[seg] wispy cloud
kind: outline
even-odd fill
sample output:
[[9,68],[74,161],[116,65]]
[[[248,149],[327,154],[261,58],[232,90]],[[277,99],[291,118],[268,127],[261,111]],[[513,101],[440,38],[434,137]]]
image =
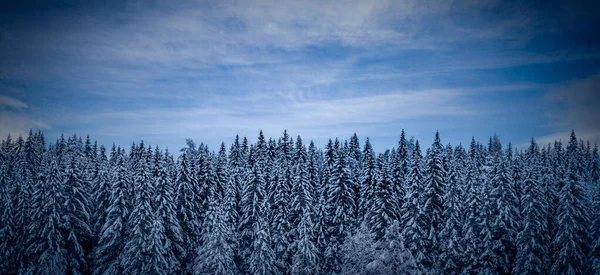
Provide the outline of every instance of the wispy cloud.
[[555,90],[547,95],[548,99],[558,103],[559,107],[553,110],[548,114],[552,122],[550,127],[557,130],[558,133],[552,135],[567,137],[571,129],[575,129],[580,138],[587,139],[600,145],[600,73],[587,78],[573,81]]
[[22,115],[18,114],[12,112],[0,111],[0,138],[3,139],[10,134],[14,137],[21,135],[22,136],[26,135],[30,129],[51,129],[51,126],[46,123],[39,121],[32,120]]
[[22,101],[11,97],[5,96],[0,95],[0,107],[20,108],[26,108],[29,106],[23,102]]

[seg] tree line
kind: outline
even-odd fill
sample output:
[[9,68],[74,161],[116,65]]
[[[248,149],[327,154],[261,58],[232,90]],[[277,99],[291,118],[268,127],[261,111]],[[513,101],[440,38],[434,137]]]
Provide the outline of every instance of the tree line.
[[503,146],[495,135],[485,145],[472,139],[468,147],[443,145],[437,132],[430,147],[422,151],[419,140],[407,139],[403,129],[397,147],[376,154],[367,138],[362,147],[356,133],[348,141],[330,140],[321,150],[311,141],[307,146],[299,135],[294,140],[285,130],[280,138],[267,140],[261,131],[255,144],[237,136],[228,148],[223,142],[217,152],[190,139],[177,158],[168,152],[141,142],[132,144],[129,150],[113,145],[110,150],[88,138],[62,136],[54,143],[47,145],[42,131],[14,140],[9,136],[0,144],[0,274],[587,274],[600,273],[600,159],[597,147],[578,139],[573,131],[566,146],[561,141],[539,146],[534,139],[525,151]]

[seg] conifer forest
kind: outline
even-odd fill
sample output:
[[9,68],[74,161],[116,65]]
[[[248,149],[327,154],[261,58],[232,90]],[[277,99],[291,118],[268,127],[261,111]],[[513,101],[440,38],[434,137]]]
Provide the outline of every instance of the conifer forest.
[[330,139],[323,147],[284,132],[277,138],[266,138],[261,130],[255,143],[237,135],[232,143],[214,149],[187,139],[187,146],[174,153],[139,141],[126,148],[100,145],[90,137],[64,136],[55,141],[46,140],[43,133],[30,131],[29,136],[5,138],[0,147],[0,274],[600,274],[600,158],[597,145],[578,139],[574,130],[568,141],[539,144],[533,139],[528,147],[516,148],[494,136],[484,141],[471,140],[470,144],[444,144],[439,133],[432,133],[431,140],[416,140],[401,132],[396,148],[375,152],[367,138],[360,140],[356,134],[348,139]]

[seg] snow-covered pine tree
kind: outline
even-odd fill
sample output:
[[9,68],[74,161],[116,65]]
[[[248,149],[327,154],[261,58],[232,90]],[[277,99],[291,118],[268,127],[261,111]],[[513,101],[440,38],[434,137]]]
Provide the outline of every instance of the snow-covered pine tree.
[[423,247],[426,257],[422,262],[427,269],[433,267],[437,262],[441,246],[440,237],[441,226],[444,220],[443,213],[444,197],[446,172],[443,166],[443,147],[440,141],[439,132],[436,132],[433,145],[428,151],[426,164],[426,168],[424,174],[422,201],[423,202],[422,211],[423,220],[426,227],[426,239],[425,246]]
[[67,274],[69,261],[68,251],[65,248],[66,241],[65,236],[62,231],[64,232],[65,222],[62,216],[64,212],[64,203],[66,199],[64,189],[61,173],[56,161],[53,157],[47,167],[47,170],[40,179],[40,184],[33,195],[34,207],[32,218],[31,231],[35,235],[31,236],[32,241],[31,245],[27,248],[29,253],[31,262],[28,267],[23,267],[18,271],[28,274]]
[[[237,269],[234,260],[234,248],[232,245],[233,227],[228,219],[227,214],[224,210],[225,204],[223,204],[223,199],[213,195],[208,198],[209,204],[207,213],[202,225],[202,244],[192,265],[192,274],[211,274],[230,275],[237,274]],[[224,155],[224,144],[222,144],[221,150]]]
[[160,225],[164,230],[164,239],[162,240],[164,247],[164,255],[165,261],[169,264],[169,268],[165,272],[169,274],[180,272],[182,265],[179,261],[178,256],[186,253],[183,241],[183,235],[181,226],[177,217],[177,213],[175,212],[176,206],[174,198],[174,186],[165,164],[168,160],[157,147],[155,151],[154,162],[154,181],[153,186],[154,190],[153,203],[157,221],[163,223]]
[[359,205],[359,216],[362,222],[370,223],[370,219],[369,215],[374,201],[374,194],[380,177],[374,152],[372,148],[368,137],[367,137],[362,155],[363,157],[360,175],[360,192],[361,190]]
[[484,203],[483,201],[483,197],[488,195],[483,193],[484,183],[479,170],[473,160],[469,159],[467,162],[467,173],[464,180],[465,184],[464,205],[464,221],[462,229],[464,238],[463,249],[463,261],[465,265],[462,272],[469,273],[474,273],[477,269],[479,265],[478,260],[481,254],[482,244],[482,239],[480,234],[483,228],[481,227],[482,221],[482,215],[481,211]]
[[70,274],[84,274],[88,272],[87,255],[91,249],[92,237],[92,231],[90,225],[90,214],[89,207],[91,203],[85,186],[84,179],[79,163],[81,163],[81,155],[73,153],[70,162],[64,175],[65,199],[62,215],[63,215],[65,224],[64,231],[66,242],[65,247],[68,254],[68,268],[67,272]]
[[356,133],[351,136],[348,148],[348,150],[346,153],[348,157],[348,162],[347,164],[349,168],[352,186],[354,203],[353,210],[353,217],[352,217],[355,222],[354,226],[357,227],[361,221],[360,218],[359,206],[361,193],[360,188],[360,177],[361,165],[362,153],[360,148],[359,139]]
[[0,274],[14,274],[18,269],[17,246],[17,237],[15,229],[13,205],[8,178],[8,174],[6,171],[6,166],[4,160],[0,165],[0,235]]
[[127,170],[125,157],[123,154],[115,152],[115,158],[116,164],[111,168],[109,177],[111,184],[111,188],[110,203],[106,214],[106,218],[99,235],[97,244],[92,253],[94,265],[93,274],[122,274],[122,270],[119,264],[118,258],[123,251],[124,244],[126,240],[126,223],[130,213],[129,205],[126,192],[130,183],[129,171]]
[[326,273],[333,272],[338,272],[340,269],[340,253],[339,248],[343,243],[344,239],[351,233],[352,217],[352,207],[353,203],[352,192],[349,174],[345,161],[345,156],[340,153],[339,141],[336,140],[333,148],[334,152],[334,166],[329,178],[327,188],[328,195],[327,206],[327,211],[329,230],[331,237],[325,252],[325,260],[329,269]]
[[421,213],[422,205],[423,176],[422,167],[422,157],[419,142],[417,141],[413,150],[411,167],[407,179],[408,186],[404,204],[401,209],[401,221],[403,225],[402,234],[402,239],[407,249],[412,253],[419,268],[422,268],[422,262],[426,256],[424,252],[425,240],[428,232]]
[[502,261],[503,255],[497,255],[498,247],[501,246],[500,241],[494,239],[493,225],[494,201],[490,194],[492,186],[490,180],[486,178],[481,189],[482,204],[480,212],[480,217],[481,217],[479,226],[480,230],[479,234],[481,239],[481,248],[479,256],[478,254],[477,264],[474,271],[478,274],[497,274],[498,267]]
[[408,143],[406,139],[404,129],[402,129],[397,151],[393,160],[392,166],[393,180],[393,186],[395,205],[394,214],[395,212],[395,219],[399,221],[401,220],[401,208],[404,203],[404,199],[406,196],[406,190],[408,187],[407,182],[407,178],[409,173],[410,167],[410,163],[408,147]]
[[591,214],[592,224],[591,229],[592,239],[590,259],[595,272],[600,274],[600,156],[598,150],[598,146],[596,143],[592,152],[591,168],[590,166],[591,185],[593,186],[592,207]]
[[175,184],[175,207],[178,220],[182,230],[183,243],[185,253],[178,255],[179,261],[182,265],[182,272],[187,273],[192,270],[188,268],[193,259],[197,250],[197,246],[200,242],[200,219],[201,207],[199,204],[200,200],[197,196],[197,183],[192,176],[188,159],[187,154],[183,153],[180,159],[177,177]]
[[386,230],[395,220],[395,215],[394,211],[396,206],[396,202],[394,196],[394,190],[393,181],[390,163],[385,157],[378,160],[377,167],[379,176],[375,188],[372,199],[374,200],[368,213],[369,220],[368,221],[369,228],[374,234],[374,240],[378,241],[385,236]]
[[[314,211],[311,210],[315,207],[315,194],[314,187],[311,183],[310,176],[308,154],[300,136],[297,136],[293,157],[293,169],[292,173],[293,177],[290,211],[290,235],[289,239],[291,243],[297,242],[301,234],[299,226],[304,214],[304,210],[307,209],[311,224],[314,225],[312,216]],[[297,245],[290,245],[289,255],[295,255],[296,253]],[[313,229],[311,227],[311,235]]]
[[261,230],[265,230],[261,234],[269,231],[268,217],[260,217],[264,214],[261,211],[262,203],[269,200],[265,197],[266,179],[264,165],[265,167],[268,158],[267,151],[267,145],[261,130],[256,147],[251,145],[249,159],[250,170],[243,190],[242,190],[240,222],[238,226],[240,247],[239,256],[242,261],[238,266],[243,274],[252,272],[250,258],[253,251],[253,243],[258,236],[255,233],[259,218],[262,218]]
[[492,200],[492,212],[488,214],[488,218],[492,219],[492,228],[493,238],[497,243],[495,252],[500,258],[495,268],[495,272],[506,273],[510,272],[516,253],[516,238],[519,228],[518,198],[517,198],[513,180],[507,162],[503,156],[498,154],[493,157],[493,166],[489,176],[491,186],[490,197]]
[[[197,202],[200,208],[200,212],[197,213],[198,217],[198,223],[203,225],[204,216],[208,208],[209,197],[214,196],[219,197],[223,197],[223,187],[220,182],[216,182],[216,176],[211,157],[206,151],[202,150],[198,154],[197,158],[196,175],[195,180],[198,184],[193,186]],[[195,169],[189,169],[192,171]]]
[[546,219],[546,202],[541,182],[540,169],[540,156],[535,141],[532,139],[530,148],[527,154],[528,170],[526,168],[523,183],[522,205],[523,209],[522,216],[523,229],[518,233],[516,238],[517,252],[514,265],[512,272],[516,274],[547,274],[548,270],[546,270],[549,260],[549,251],[547,246],[549,242]]
[[270,208],[268,200],[264,199],[260,200],[259,211],[256,219],[253,225],[253,234],[254,238],[252,240],[248,262],[248,270],[250,274],[265,275],[274,274],[278,274],[280,271],[277,266],[276,257],[272,248],[272,244],[271,235],[269,231],[269,224],[266,213],[268,212]]
[[293,254],[291,246],[291,242],[293,242],[293,235],[290,224],[292,216],[290,211],[293,211],[292,204],[293,169],[293,142],[285,130],[283,136],[279,139],[274,164],[274,171],[275,177],[270,189],[273,203],[271,206],[271,237],[273,244],[273,248],[276,258],[277,265],[281,273],[289,273],[289,268],[291,265],[291,257]]
[[374,240],[375,234],[370,231],[367,226],[363,223],[359,229],[353,234],[346,236],[346,237],[343,243],[340,247],[341,267],[339,274],[377,274],[369,271],[370,264],[378,260],[379,255],[379,251],[377,251],[377,244]]
[[294,253],[292,259],[291,274],[300,275],[316,274],[318,270],[317,261],[318,263],[318,249],[314,242],[315,238],[313,228],[315,228],[311,215],[311,211],[309,206],[302,207],[300,222],[297,226],[296,232],[297,236],[292,245]]
[[98,245],[99,238],[103,227],[106,221],[107,212],[110,205],[111,188],[110,175],[110,169],[109,162],[106,155],[106,150],[104,146],[100,146],[100,153],[96,156],[94,166],[94,176],[92,180],[93,192],[91,196],[93,206],[93,210],[91,214],[91,227],[94,240],[93,243],[94,247]]
[[154,193],[154,184],[152,180],[151,168],[148,162],[148,156],[142,141],[137,151],[138,157],[133,167],[134,195],[134,207],[127,222],[130,232],[128,240],[126,240],[123,252],[120,257],[120,264],[125,274],[167,274],[169,269],[170,265],[165,258],[166,252],[164,246],[164,242],[166,238],[163,224],[161,219],[158,219],[152,207],[152,197]]
[[554,249],[556,249],[555,255],[552,266],[550,270],[550,274],[582,274],[586,271],[587,265],[587,247],[586,238],[590,235],[587,227],[590,222],[586,206],[582,177],[580,173],[582,168],[577,147],[577,139],[573,130],[567,151],[568,168],[559,193],[558,215],[557,232],[553,242]]
[[445,274],[460,274],[463,270],[464,265],[462,262],[463,258],[462,243],[464,242],[461,227],[464,223],[464,206],[461,195],[460,177],[458,173],[457,164],[453,157],[452,147],[448,147],[446,152],[445,163],[445,170],[447,171],[446,184],[446,190],[443,202],[443,215],[444,219],[439,236],[440,236],[440,244],[441,252],[439,260],[439,264]]
[[380,255],[378,259],[367,266],[368,270],[376,274],[421,274],[424,272],[419,269],[415,260],[410,251],[404,247],[401,237],[401,230],[398,221],[394,221],[386,230],[386,232],[379,244],[379,251]]

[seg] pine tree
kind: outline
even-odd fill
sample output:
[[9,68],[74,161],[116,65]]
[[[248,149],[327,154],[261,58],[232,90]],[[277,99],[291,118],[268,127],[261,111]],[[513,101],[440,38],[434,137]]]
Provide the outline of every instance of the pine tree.
[[251,251],[248,259],[249,263],[248,271],[252,274],[264,275],[269,274],[278,274],[279,270],[277,266],[275,255],[271,247],[272,246],[271,235],[269,231],[269,224],[266,218],[266,214],[269,208],[269,204],[268,200],[261,200],[259,208],[259,214],[253,225],[253,233],[254,237],[251,244]]
[[200,239],[200,221],[199,214],[202,213],[199,201],[197,187],[197,183],[192,176],[190,169],[190,165],[186,153],[182,153],[175,185],[176,192],[175,197],[175,202],[177,217],[182,230],[182,235],[185,253],[179,254],[179,262],[183,264],[182,269],[184,273],[190,272],[189,268],[184,265],[188,265],[193,261]]
[[374,240],[375,234],[370,231],[364,223],[355,233],[347,236],[340,247],[341,263],[341,270],[340,274],[372,274],[375,272],[370,272],[371,263],[377,260],[378,257],[377,244]]
[[291,250],[291,242],[293,242],[293,235],[290,223],[291,220],[290,211],[293,211],[290,201],[292,197],[293,176],[292,157],[293,144],[286,131],[284,131],[283,136],[279,141],[277,148],[277,153],[275,161],[275,175],[273,183],[271,186],[271,192],[273,204],[271,206],[271,230],[273,245],[273,249],[276,256],[277,265],[281,273],[288,273],[288,269],[291,264],[291,256],[293,253]]
[[404,204],[401,210],[401,220],[403,224],[402,239],[407,249],[412,253],[420,269],[426,256],[424,252],[425,240],[427,237],[427,229],[421,212],[422,206],[422,192],[423,188],[422,159],[418,140],[413,151],[411,169],[407,178],[408,186]]
[[327,185],[328,198],[327,199],[327,220],[329,227],[330,239],[324,255],[329,270],[325,272],[336,272],[340,270],[340,263],[341,259],[339,253],[339,248],[343,243],[344,239],[351,233],[352,217],[352,208],[353,202],[349,174],[345,162],[345,156],[340,153],[339,142],[336,140],[333,150],[335,151],[334,156],[335,161]]
[[94,189],[91,197],[93,206],[93,210],[91,214],[91,227],[94,238],[93,244],[97,247],[102,228],[106,221],[107,212],[110,205],[111,188],[109,165],[104,146],[100,146],[100,154],[96,157],[96,162],[94,163],[95,169],[94,176],[92,180],[92,185]]
[[547,245],[549,242],[549,238],[545,221],[545,202],[543,201],[544,195],[540,182],[539,169],[536,165],[530,162],[530,168],[524,180],[523,201],[523,230],[518,233],[516,241],[517,245],[517,251],[513,273],[518,274],[547,274],[546,268],[549,262]]
[[[268,214],[260,212],[263,203],[269,205],[265,192],[266,184],[265,166],[268,158],[267,151],[267,145],[261,130],[256,147],[251,147],[250,152],[249,161],[250,169],[247,181],[242,192],[241,205],[241,214],[239,227],[240,237],[240,257],[244,262],[238,265],[242,273],[253,272],[251,257],[253,253],[254,246],[258,237],[263,238],[261,242],[268,241],[270,247],[270,236],[264,236],[269,232],[269,228],[268,218],[260,215]],[[262,251],[268,255],[273,251]],[[260,231],[260,236],[255,234]],[[260,226],[258,225],[260,218]]]
[[314,225],[311,216],[310,207],[304,207],[302,211],[302,215],[297,228],[297,237],[293,243],[294,251],[292,258],[291,274],[299,274],[297,275],[306,274],[317,274],[317,269],[318,253],[317,248],[313,240],[315,239],[313,229]]
[[568,158],[568,168],[566,176],[560,190],[559,196],[558,215],[558,230],[553,244],[555,249],[557,249],[550,272],[550,274],[583,274],[587,267],[587,246],[586,239],[589,233],[587,226],[589,222],[589,217],[587,212],[581,173],[582,166],[579,158],[577,146],[577,140],[573,131],[567,150]]
[[456,164],[451,157],[452,149],[450,146],[448,153],[445,168],[447,172],[447,178],[446,191],[443,203],[443,213],[444,221],[440,233],[440,245],[441,249],[440,262],[440,266],[443,270],[445,274],[458,274],[462,272],[463,262],[462,264],[463,254],[462,247],[462,230],[461,226],[464,224],[463,201],[461,201],[460,179],[457,173]]
[[128,172],[125,166],[125,156],[119,153],[115,153],[116,165],[111,169],[110,174],[111,189],[110,202],[107,212],[105,221],[100,232],[98,243],[92,253],[94,260],[94,274],[122,274],[122,270],[118,262],[118,258],[123,249],[126,238],[126,223],[130,213],[128,205],[126,192],[130,183]]
[[490,176],[491,186],[492,212],[488,214],[493,220],[492,227],[493,237],[497,244],[495,253],[501,257],[496,267],[496,272],[503,272],[508,273],[513,263],[516,252],[516,238],[519,228],[519,223],[518,200],[515,191],[513,179],[508,170],[507,163],[501,156],[496,156],[494,162],[493,169]]
[[30,260],[33,261],[26,271],[22,266],[20,271],[28,273],[43,274],[66,274],[68,270],[68,252],[65,247],[67,241],[63,233],[66,224],[62,215],[64,212],[64,202],[66,198],[64,194],[64,187],[61,180],[60,170],[54,158],[47,167],[48,171],[41,177],[39,186],[33,195],[35,210],[32,217],[33,222],[31,226],[31,232],[35,234],[32,238],[33,242],[28,248],[29,254],[33,256]]
[[363,161],[360,179],[360,184],[359,184],[361,192],[359,206],[359,217],[365,222],[370,222],[368,214],[370,214],[374,200],[374,195],[377,185],[380,180],[380,176],[378,172],[376,159],[372,148],[368,137],[365,142],[365,146],[362,154],[363,158]]
[[416,262],[410,251],[404,247],[401,237],[401,230],[398,221],[394,221],[386,230],[385,234],[379,245],[380,255],[379,259],[372,263],[370,270],[377,274],[419,274],[424,273],[418,267]]
[[398,144],[398,148],[397,153],[393,159],[392,167],[393,179],[393,189],[394,193],[393,195],[396,202],[394,212],[396,215],[395,219],[399,221],[401,220],[401,209],[404,203],[404,199],[406,196],[406,192],[408,187],[407,182],[407,178],[409,173],[410,167],[410,162],[408,148],[408,143],[406,139],[404,129],[402,129],[401,134],[400,140]]
[[426,256],[423,263],[428,268],[436,264],[437,260],[437,256],[440,250],[440,245],[439,235],[444,218],[443,215],[444,211],[443,207],[444,203],[444,193],[446,174],[442,160],[443,148],[440,142],[439,133],[436,132],[434,142],[428,152],[424,183],[423,186],[422,213],[427,236],[426,243],[423,248]]
[[169,265],[164,256],[166,253],[163,242],[166,238],[163,225],[162,220],[158,219],[152,207],[152,197],[154,193],[154,188],[151,176],[150,166],[147,162],[149,156],[145,150],[143,142],[139,146],[138,158],[134,166],[134,207],[127,222],[130,234],[120,258],[120,264],[123,269],[123,273],[130,274],[166,274],[169,269]]
[[216,196],[211,196],[209,199],[209,206],[207,214],[203,224],[202,245],[199,250],[192,266],[194,274],[237,274],[237,270],[234,261],[234,248],[231,244],[231,239],[233,236],[233,227],[228,221],[227,214],[224,210],[224,206],[221,199]]
[[17,237],[15,229],[13,205],[12,204],[12,199],[8,182],[8,177],[4,163],[0,163],[0,207],[1,211],[0,222],[0,274],[15,274],[18,268],[17,255]]
[[183,232],[175,211],[176,206],[174,198],[174,187],[165,165],[168,160],[168,156],[163,156],[157,147],[155,151],[155,161],[154,174],[155,174],[153,186],[155,193],[152,199],[156,215],[157,222],[163,223],[156,226],[162,226],[164,233],[164,239],[161,240],[164,246],[164,257],[166,262],[169,263],[169,268],[164,271],[170,274],[180,272],[182,265],[177,257],[179,255],[185,254],[185,245],[183,242]]
[[483,199],[486,194],[483,193],[484,182],[478,169],[473,161],[469,160],[468,163],[467,173],[465,177],[465,194],[464,211],[465,209],[464,220],[462,230],[464,238],[463,253],[463,262],[467,264],[463,270],[466,273],[473,273],[479,266],[478,260],[481,254],[482,244],[482,239],[480,234],[484,228],[481,228],[482,220],[481,211],[484,203]]
[[368,215],[369,219],[369,225],[370,229],[375,235],[375,241],[378,241],[385,236],[386,230],[393,222],[396,216],[394,212],[396,204],[395,205],[393,180],[390,166],[388,161],[384,160],[379,160],[378,167],[380,177],[378,179],[373,198],[374,201],[371,205],[370,214]]
[[590,171],[591,179],[591,185],[594,187],[593,190],[591,218],[593,222],[591,227],[593,236],[593,243],[591,244],[592,248],[590,258],[595,272],[600,273],[600,156],[598,150],[598,146],[597,143],[594,147],[591,158],[592,158],[591,163]]

